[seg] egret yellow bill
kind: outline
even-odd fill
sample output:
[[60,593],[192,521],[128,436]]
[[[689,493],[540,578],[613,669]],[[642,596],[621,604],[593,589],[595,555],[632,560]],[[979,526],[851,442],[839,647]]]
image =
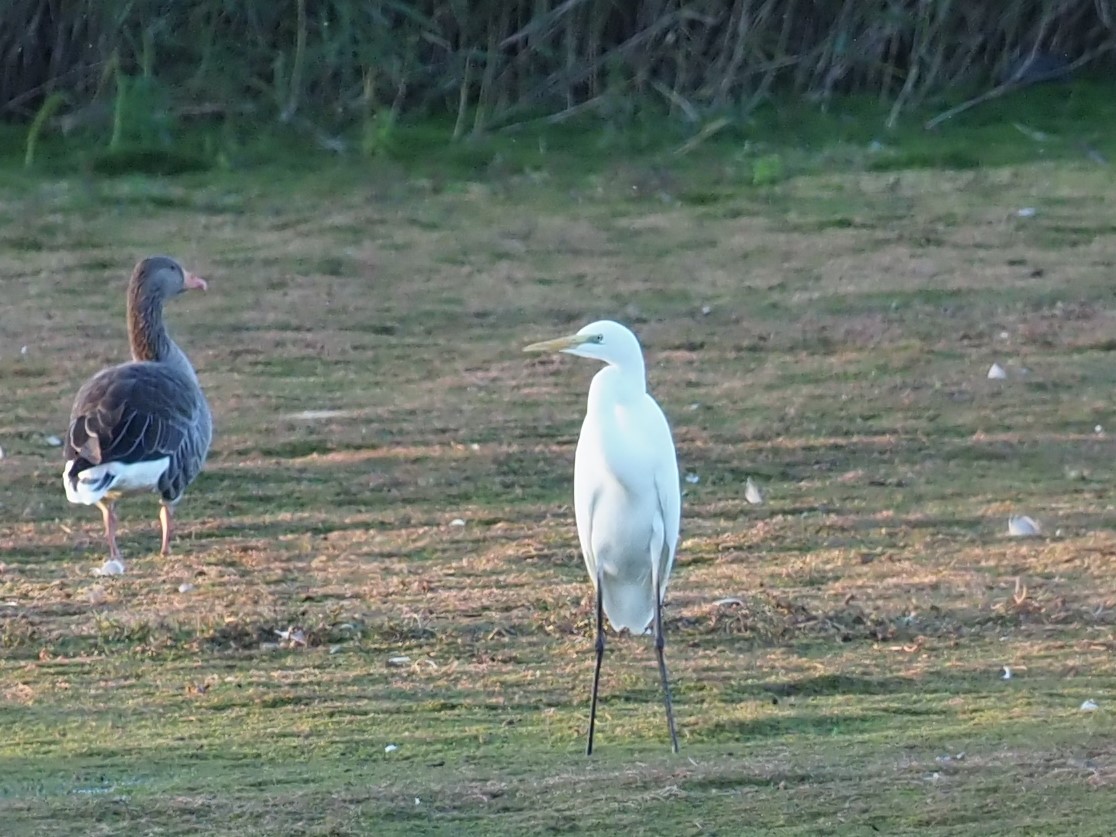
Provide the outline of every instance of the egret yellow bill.
[[605,648],[604,615],[616,631],[626,629],[637,635],[653,630],[668,727],[674,753],[678,748],[664,650],[662,605],[673,564],[680,530],[681,499],[677,461],[670,426],[660,407],[647,390],[645,365],[639,341],[627,327],[612,321],[595,321],[575,334],[526,346],[527,352],[561,352],[604,362],[606,366],[595,375],[590,386],[586,412],[575,454],[574,491],[576,524],[583,557],[596,594],[596,660],[592,688],[587,753],[592,755],[600,673]]

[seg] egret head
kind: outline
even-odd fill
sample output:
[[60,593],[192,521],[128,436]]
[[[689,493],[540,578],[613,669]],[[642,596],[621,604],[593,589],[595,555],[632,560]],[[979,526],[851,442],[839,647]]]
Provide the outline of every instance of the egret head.
[[561,352],[602,361],[608,364],[624,368],[642,368],[643,362],[641,348],[637,338],[628,328],[614,321],[603,320],[590,323],[572,335],[532,344],[524,348],[525,352]]

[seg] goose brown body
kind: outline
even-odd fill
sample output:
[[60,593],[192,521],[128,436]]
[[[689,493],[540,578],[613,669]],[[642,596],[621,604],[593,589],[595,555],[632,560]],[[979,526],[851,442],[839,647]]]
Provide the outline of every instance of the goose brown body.
[[206,283],[168,257],[150,257],[138,263],[129,283],[127,313],[132,361],[103,369],[86,382],[76,396],[63,449],[66,463],[62,480],[70,502],[98,506],[102,511],[111,558],[120,558],[115,538],[115,501],[126,494],[155,490],[160,496],[164,555],[169,551],[174,506],[203,467],[212,438],[212,417],[195,372],[184,352],[168,335],[163,320],[164,300],[190,288],[206,289]]

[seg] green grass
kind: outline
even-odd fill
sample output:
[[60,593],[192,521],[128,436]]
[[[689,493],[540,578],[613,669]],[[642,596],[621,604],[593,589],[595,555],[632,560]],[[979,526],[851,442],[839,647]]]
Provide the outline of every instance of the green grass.
[[[0,375],[6,397],[0,425],[0,804],[7,834],[616,834],[1108,834],[1116,811],[1110,701],[1116,687],[1111,480],[1111,273],[1116,241],[1107,213],[1112,173],[1069,146],[1044,157],[1014,128],[964,148],[982,163],[975,169],[878,168],[846,150],[871,138],[863,124],[825,146],[815,122],[786,120],[803,135],[744,152],[723,132],[685,156],[632,139],[620,151],[584,132],[540,152],[537,139],[495,137],[444,158],[402,141],[409,159],[304,158],[297,166],[244,154],[245,164],[171,177],[97,175],[42,137],[33,175],[7,159],[0,208]],[[522,346],[604,315],[631,322],[645,343],[652,389],[673,422],[685,483],[683,543],[668,601],[668,643],[682,753],[670,755],[649,640],[610,637],[595,756],[582,755],[592,658],[589,596],[571,516],[571,459],[592,364],[522,355]],[[175,299],[167,315],[207,389],[219,427],[209,465],[180,507],[177,555],[160,559],[154,501],[122,503],[125,576],[100,580],[89,573],[105,559],[97,512],[65,504],[57,452],[43,440],[63,431],[70,400],[84,377],[124,356],[123,285],[134,260],[167,251],[210,280],[210,293]],[[1077,114],[1075,100],[1039,90],[1006,116],[1049,131],[1038,112]],[[1007,516],[1022,512],[1041,521],[1042,538],[1008,539]],[[784,176],[757,186],[752,162],[778,153]],[[941,130],[993,130],[980,109]],[[768,492],[763,507],[743,501],[748,475]],[[287,648],[276,632],[295,627],[308,642]],[[1007,382],[985,379],[993,360],[1010,371]],[[1095,137],[1083,114],[1072,131]]]
[[[741,190],[762,192],[786,178],[834,170],[891,172],[918,169],[974,170],[1032,162],[1116,157],[1116,144],[1109,127],[1116,115],[1111,79],[1101,76],[1029,87],[967,111],[928,132],[922,128],[926,119],[956,101],[941,101],[905,114],[894,128],[885,128],[889,109],[872,96],[848,97],[828,103],[825,107],[777,96],[746,117],[731,111],[708,114],[704,122],[693,127],[661,111],[654,101],[643,103],[627,121],[604,120],[595,113],[557,125],[530,120],[451,143],[453,120],[431,116],[401,121],[391,131],[390,141],[374,156],[361,157],[359,129],[341,130],[330,137],[344,149],[338,157],[374,169],[392,168],[426,180],[431,191],[459,189],[462,181],[478,179],[501,182],[514,174],[536,181],[567,183],[591,174],[623,182],[633,200],[671,201],[710,206],[733,202]],[[109,149],[108,124],[93,118],[63,137],[45,127],[35,132],[35,171],[66,176],[79,172],[106,176],[181,175],[199,171],[209,181],[216,174],[268,169],[271,180],[301,170],[308,155],[322,158],[320,142],[302,130],[229,116],[220,121],[185,122],[171,129],[138,121],[126,145]],[[28,128],[0,125],[0,162],[22,163]],[[617,163],[627,157],[654,163],[646,170]],[[703,127],[723,122],[725,126],[704,139]]]

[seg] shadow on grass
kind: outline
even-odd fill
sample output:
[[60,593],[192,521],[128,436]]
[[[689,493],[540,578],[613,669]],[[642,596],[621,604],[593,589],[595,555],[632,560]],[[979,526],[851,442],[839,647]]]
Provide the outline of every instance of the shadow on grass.
[[890,695],[924,688],[925,684],[920,680],[904,677],[875,678],[840,674],[829,674],[794,680],[769,682],[761,684],[760,688],[779,697],[846,695]]
[[779,738],[787,736],[837,736],[867,734],[877,732],[891,722],[897,714],[919,717],[940,717],[948,714],[944,709],[912,708],[886,712],[865,712],[831,713],[815,716],[808,716],[801,714],[734,721],[729,719],[722,720],[703,728],[698,737],[713,740],[753,740],[759,738]]

